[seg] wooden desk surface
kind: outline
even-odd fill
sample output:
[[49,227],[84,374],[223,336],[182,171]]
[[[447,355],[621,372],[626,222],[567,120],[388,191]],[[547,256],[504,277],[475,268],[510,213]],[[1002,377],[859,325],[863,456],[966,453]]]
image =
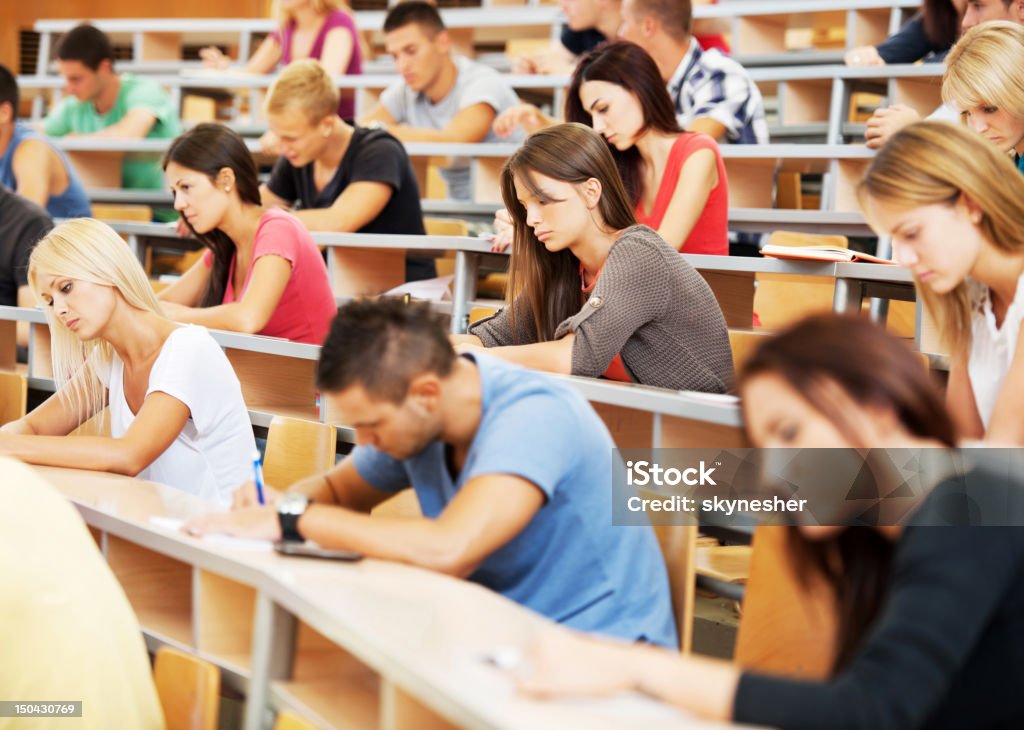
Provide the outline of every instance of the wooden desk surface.
[[[379,679],[379,699],[372,685],[366,700],[380,700],[382,717],[396,695],[421,706],[421,711],[449,722],[438,726],[520,730],[579,728],[720,728],[729,726],[703,722],[674,709],[639,696],[626,695],[611,699],[538,702],[518,696],[507,676],[481,661],[482,654],[504,646],[525,647],[550,621],[478,585],[404,565],[374,560],[351,564],[281,557],[275,553],[241,550],[152,526],[150,516],[191,517],[207,509],[202,501],[172,488],[116,475],[38,466],[38,472],[73,502],[92,529],[105,534],[109,560],[135,607],[147,603],[137,580],[147,558],[167,567],[166,558],[198,573],[192,582],[194,592],[215,588],[267,600],[351,655],[349,660]],[[190,595],[193,636],[208,636],[208,627],[232,619],[222,613],[238,609],[231,600],[219,605],[200,595]],[[319,678],[320,703],[343,696],[355,669]],[[260,660],[258,644],[275,645],[274,637],[258,636],[257,622],[251,627],[249,660],[254,667]],[[279,709],[281,697],[306,697],[297,685],[284,693],[288,678],[281,678],[281,691],[271,693],[272,704]],[[226,658],[201,647],[187,647],[216,662]],[[387,726],[420,730],[423,714],[412,721]],[[127,564],[125,553],[132,553],[135,575],[118,574]],[[303,663],[301,640],[295,649],[297,664]],[[137,610],[145,631],[148,613]]]

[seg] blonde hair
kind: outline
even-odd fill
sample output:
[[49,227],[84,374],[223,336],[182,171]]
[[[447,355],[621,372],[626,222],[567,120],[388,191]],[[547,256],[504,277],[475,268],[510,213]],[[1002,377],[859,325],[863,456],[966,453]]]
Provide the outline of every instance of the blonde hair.
[[[326,15],[331,12],[336,10],[340,10],[351,13],[348,3],[343,0],[310,0],[310,4],[315,12],[320,15]],[[279,0],[273,0],[271,15],[278,20],[282,27],[286,25],[293,20],[292,14],[285,8]]]
[[942,96],[945,103],[958,108],[965,123],[967,111],[976,107],[992,105],[1020,119],[1024,119],[1024,26],[1006,21],[985,23],[971,28],[950,51],[946,60],[947,67],[943,79]]
[[37,244],[29,260],[28,281],[37,301],[45,312],[50,330],[53,374],[59,394],[67,406],[76,408],[87,417],[101,412],[105,402],[105,386],[99,375],[108,372],[114,350],[109,342],[99,339],[82,342],[43,300],[39,276],[44,273],[115,288],[130,306],[163,316],[156,297],[140,264],[126,243],[108,225],[93,219],[71,219],[57,226]]
[[339,92],[330,77],[317,60],[305,59],[288,65],[281,73],[270,88],[265,103],[265,113],[270,114],[279,114],[292,105],[300,105],[305,112],[309,123],[316,123],[328,116],[336,115],[339,102]]
[[[1024,177],[1017,172],[1010,160],[979,135],[952,124],[941,122],[923,122],[907,127],[892,137],[873,159],[857,190],[863,209],[867,198],[911,208],[935,204],[954,205],[965,195],[976,204],[981,213],[978,229],[983,238],[999,250],[1024,254]],[[955,353],[967,352],[971,341],[971,312],[966,283],[962,282],[947,295],[937,295],[926,285],[916,284],[918,293],[935,320],[945,344]]]

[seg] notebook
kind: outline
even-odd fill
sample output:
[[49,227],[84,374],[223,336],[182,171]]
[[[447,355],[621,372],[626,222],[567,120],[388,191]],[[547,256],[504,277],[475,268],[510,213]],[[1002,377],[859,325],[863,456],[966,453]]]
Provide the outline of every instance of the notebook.
[[784,246],[768,244],[761,249],[761,254],[765,256],[784,259],[822,261],[849,262],[864,262],[894,265],[898,262],[850,249],[827,245],[791,246]]

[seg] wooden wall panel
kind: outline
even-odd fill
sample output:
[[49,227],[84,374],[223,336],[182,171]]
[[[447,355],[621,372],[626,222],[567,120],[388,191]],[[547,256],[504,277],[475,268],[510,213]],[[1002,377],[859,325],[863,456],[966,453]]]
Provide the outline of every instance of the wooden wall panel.
[[180,0],[170,5],[152,0],[105,0],[101,5],[93,0],[48,0],[44,3],[18,3],[5,1],[0,3],[0,63],[15,70],[19,57],[19,31],[32,29],[38,19],[175,17],[214,17],[218,18],[241,17],[269,17],[272,0],[219,0],[215,4],[205,0]]

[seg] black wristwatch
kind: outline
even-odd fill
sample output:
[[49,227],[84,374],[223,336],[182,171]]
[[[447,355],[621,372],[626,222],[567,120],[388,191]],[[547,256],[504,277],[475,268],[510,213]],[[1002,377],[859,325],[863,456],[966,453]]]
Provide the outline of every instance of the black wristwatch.
[[304,539],[298,531],[298,522],[306,510],[310,502],[307,496],[293,492],[285,494],[279,501],[277,509],[281,532],[281,540],[286,541],[302,542]]

